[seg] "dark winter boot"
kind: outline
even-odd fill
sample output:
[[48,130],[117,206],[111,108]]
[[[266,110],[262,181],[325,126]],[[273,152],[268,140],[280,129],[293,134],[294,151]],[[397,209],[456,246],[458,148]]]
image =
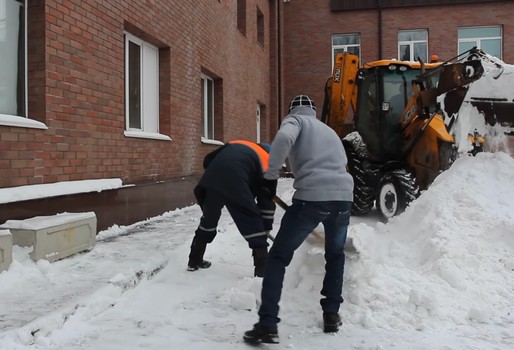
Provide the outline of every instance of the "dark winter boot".
[[338,332],[339,328],[342,324],[341,318],[340,317],[338,313],[334,312],[324,312],[323,315],[324,327],[323,331],[326,333],[334,333]]
[[257,248],[253,249],[253,254],[252,252],[255,269],[254,270],[254,276],[257,277],[263,277],[266,265],[268,255],[267,248],[268,247],[259,247],[261,248]]
[[191,249],[189,257],[188,266],[187,271],[195,271],[199,269],[205,269],[211,267],[211,262],[203,260],[203,258],[206,248],[207,243],[203,241],[199,240],[197,236],[195,236],[191,245]]
[[253,329],[245,332],[243,338],[243,340],[247,343],[255,345],[262,343],[278,344],[279,342],[277,327],[268,327],[264,326],[259,323],[254,325]]

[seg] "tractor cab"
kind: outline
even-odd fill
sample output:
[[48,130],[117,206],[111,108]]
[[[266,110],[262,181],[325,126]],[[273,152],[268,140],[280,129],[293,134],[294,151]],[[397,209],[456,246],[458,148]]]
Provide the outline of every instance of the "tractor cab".
[[[403,142],[401,118],[407,104],[413,93],[412,81],[422,73],[421,64],[416,62],[406,62],[391,60],[383,60],[370,63],[359,69],[357,79],[357,106],[354,118],[354,127],[360,134],[368,150],[371,159],[375,158],[381,161],[385,159],[392,160],[401,159]],[[430,78],[433,85],[437,84],[437,75]],[[427,64],[425,68],[430,69],[440,64]]]

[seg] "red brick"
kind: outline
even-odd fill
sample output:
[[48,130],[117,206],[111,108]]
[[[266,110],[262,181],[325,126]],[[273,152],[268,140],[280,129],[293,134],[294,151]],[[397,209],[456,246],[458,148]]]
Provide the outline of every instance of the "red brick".
[[[116,1],[45,0],[28,2],[28,113],[30,118],[45,123],[47,130],[0,126],[0,188],[28,184],[107,177],[122,178],[125,183],[144,183],[202,174],[202,157],[217,146],[201,143],[200,76],[203,71],[221,78],[223,90],[221,111],[223,115],[220,141],[236,138],[256,139],[255,109],[258,102],[263,105],[263,141],[270,141],[290,99],[299,93],[310,94],[321,107],[325,81],[331,73],[331,35],[335,33],[360,33],[363,61],[396,56],[396,36],[399,29],[429,28],[429,54],[436,53],[442,58],[452,57],[456,51],[456,27],[467,25],[504,25],[504,61],[514,62],[513,3],[508,1],[483,4],[388,9],[382,11],[382,53],[379,55],[377,11],[330,12],[328,0],[297,0],[289,2],[262,0],[247,0],[246,35],[242,35],[237,26],[236,1]],[[166,141],[125,137],[125,113],[124,30],[129,32],[160,48],[160,131],[174,140]],[[256,7],[262,11],[265,21],[265,38],[264,49],[256,43]],[[25,163],[37,165],[33,173],[24,168],[12,169]],[[280,38],[276,37],[278,20],[282,23]]]

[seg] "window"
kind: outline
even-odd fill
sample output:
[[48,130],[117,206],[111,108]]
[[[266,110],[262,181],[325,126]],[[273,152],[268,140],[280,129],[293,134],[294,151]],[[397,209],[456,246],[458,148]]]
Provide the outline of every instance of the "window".
[[256,136],[256,142],[262,142],[262,140],[268,140],[269,138],[269,128],[266,127],[268,123],[267,119],[267,110],[266,105],[259,102],[257,102],[256,109],[256,127],[257,131]]
[[420,58],[426,63],[428,59],[428,30],[410,30],[408,31],[400,31],[398,34],[398,56],[400,60],[405,61],[416,61]]
[[[126,33],[125,45],[126,51],[125,63],[126,75],[125,87],[126,103],[126,126],[128,131],[133,131],[143,133],[153,133],[157,134],[159,131],[159,52],[157,48],[132,35]],[[126,136],[138,136],[145,137],[143,134],[130,134]]]
[[246,0],[237,0],[237,27],[240,32],[245,36],[246,36]]
[[223,134],[223,79],[213,74],[212,72],[202,69],[200,84],[201,92],[201,107],[202,133],[201,140],[203,143],[222,144]]
[[0,0],[0,109],[0,115],[9,116],[27,116],[27,90],[26,67],[26,8],[25,1],[15,0]]
[[502,59],[502,30],[501,26],[492,26],[488,27],[480,27],[458,28],[458,53],[460,54],[474,47],[475,46],[487,53],[500,59]]
[[259,8],[257,8],[257,41],[260,46],[264,47],[264,16],[263,14]]
[[210,140],[214,140],[214,80],[209,77],[205,75],[202,75],[201,80],[202,111],[203,123],[203,133],[202,138]]
[[348,52],[355,55],[359,56],[360,61],[360,34],[337,34],[332,36],[332,70],[336,55],[341,52]]

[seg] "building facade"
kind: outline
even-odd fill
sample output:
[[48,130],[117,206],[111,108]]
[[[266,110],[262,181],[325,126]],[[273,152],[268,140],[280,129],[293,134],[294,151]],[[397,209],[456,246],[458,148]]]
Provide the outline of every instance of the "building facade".
[[125,187],[114,190],[13,202],[0,201],[0,221],[68,211],[96,211],[100,230],[114,224],[129,224],[193,202],[192,189],[202,172],[203,156],[228,140],[238,138],[266,142],[271,141],[292,97],[300,93],[310,95],[321,107],[325,83],[330,74],[335,53],[342,50],[357,53],[363,62],[384,58],[429,59],[434,55],[445,61],[472,46],[479,46],[509,63],[514,62],[514,1],[372,0],[238,0],[156,1],[0,0],[0,178],[0,190],[26,186],[95,179],[120,179]]
[[[270,142],[270,123],[276,124],[277,99],[271,96],[270,86],[276,83],[277,7],[278,2],[269,0],[129,1],[106,0],[102,1],[0,0],[0,179],[0,188],[94,179],[121,179],[124,185],[141,186],[142,191],[149,190],[146,185],[197,177],[203,172],[201,166],[204,155],[230,139],[240,138]],[[30,214],[17,212],[25,203],[10,203],[9,208],[3,207],[1,219],[17,218]],[[35,206],[46,208],[50,205],[45,202]],[[175,195],[164,191],[163,197]]]
[[320,106],[323,101],[325,84],[332,71],[333,58],[336,52],[345,50],[359,55],[362,63],[380,59],[392,59],[417,60],[419,56],[427,62],[435,55],[441,60],[448,60],[475,45],[509,63],[514,63],[514,25],[511,19],[514,15],[514,1],[478,0],[299,0],[287,0],[284,5],[284,50],[288,64],[284,65],[284,95],[288,98],[296,94],[300,91],[313,97]]
[[[64,1],[30,1],[2,0],[4,36],[2,79],[3,90],[0,96],[2,168],[0,187],[100,178],[121,178],[124,183],[146,183],[201,173],[199,158],[223,141],[235,137],[269,140],[270,76],[270,7],[267,0],[246,0],[240,8],[233,1]],[[256,119],[256,109],[260,107],[260,121]]]

